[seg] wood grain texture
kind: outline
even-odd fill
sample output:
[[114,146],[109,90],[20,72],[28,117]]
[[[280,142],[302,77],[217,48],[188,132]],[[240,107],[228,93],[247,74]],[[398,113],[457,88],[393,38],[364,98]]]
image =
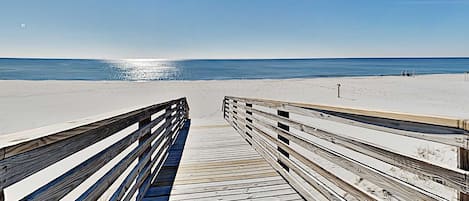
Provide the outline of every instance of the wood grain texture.
[[[290,119],[258,110],[249,108],[244,108],[264,117],[271,119],[271,120],[281,122],[294,128],[312,135],[316,137],[333,143],[374,158],[426,178],[458,190],[465,192],[467,189],[468,179],[468,173],[465,171],[461,171],[457,169],[453,169],[436,165],[429,162],[420,160],[388,150],[378,145],[355,138],[347,136],[347,137],[329,132],[303,124],[297,122]],[[263,122],[271,129],[278,130],[275,125]]]
[[[329,200],[338,201],[345,201],[345,198],[335,192],[315,177],[307,173],[300,167],[293,162],[287,157],[283,155],[280,151],[275,149],[265,141],[262,137],[258,137],[258,135],[255,135],[254,132],[250,132],[243,128],[243,131],[251,133],[251,135],[255,136],[253,140],[260,146],[258,147],[265,150],[271,154],[276,158],[278,163],[282,166],[286,166],[289,168],[286,170],[292,170],[322,194],[326,198]],[[272,140],[277,141],[274,137],[268,140]],[[250,122],[246,122],[247,124]],[[278,144],[275,145],[279,146]]]
[[[279,127],[271,122],[278,122],[283,125],[294,128],[319,138],[372,157],[387,163],[401,168],[463,192],[467,191],[466,171],[439,166],[398,153],[368,142],[351,137],[347,137],[315,128],[278,115],[262,111],[252,107],[251,105],[257,105],[307,116],[324,116],[323,110],[332,108],[337,112],[352,112],[362,115],[375,114],[376,118],[383,118],[384,113],[369,111],[346,110],[342,108],[328,107],[315,107],[313,111],[310,104],[300,104],[266,100],[225,97],[224,104],[224,118],[239,132],[248,139],[257,134],[262,134],[264,128],[280,135],[308,150],[362,177],[402,198],[412,200],[444,200],[446,199],[418,187],[397,179],[387,174],[353,159],[329,149]],[[428,121],[420,120],[411,115],[405,120],[411,120],[420,126],[429,125],[425,128],[413,128],[415,133],[423,130],[443,134],[447,131],[451,133],[460,133],[464,138],[467,132],[459,130],[460,126],[449,128],[447,124]],[[263,137],[278,146],[284,151],[294,155],[301,162],[330,179],[335,179],[331,175],[317,167],[311,166],[307,159],[294,150],[289,148],[288,144],[283,143],[269,135]],[[338,122],[352,124],[356,126],[357,122],[350,120],[348,115],[346,119],[337,113],[326,113]],[[447,143],[458,146],[465,146],[466,140],[456,143],[450,139]],[[372,119],[368,118],[356,120],[364,126]],[[393,113],[385,118],[396,117],[400,118],[404,117]],[[294,165],[284,157],[280,157],[288,165]],[[386,131],[394,132],[404,128],[398,127]],[[409,129],[412,123],[405,123],[405,128]],[[343,189],[347,187],[347,185],[335,184]],[[269,119],[271,121],[260,120],[257,116]],[[279,154],[277,150],[269,150],[275,154]],[[410,133],[397,133],[405,136]]]
[[[151,142],[156,139],[160,135],[154,135],[150,135],[152,136],[144,141],[146,142],[141,145],[137,147],[128,154],[112,168],[102,177],[79,197],[78,200],[97,200],[108,188],[128,167],[133,161],[143,153],[147,148],[151,146]],[[166,133],[158,139],[164,139],[164,135],[168,135],[166,134],[171,130],[167,129]],[[174,116],[171,118],[175,119],[178,117]]]
[[[436,130],[431,130],[431,133],[429,133],[430,128],[419,132],[400,129],[405,122],[400,121],[396,125],[396,122],[390,122],[386,120],[382,120],[383,124],[379,125],[357,121],[358,120],[344,118],[332,115],[315,110],[302,108],[300,107],[287,105],[282,107],[284,109],[289,112],[305,116],[314,118],[318,118],[354,126],[356,126],[370,129],[389,133],[399,135],[410,137],[418,139],[426,140],[458,147],[468,148],[469,142],[468,132],[460,129],[455,128],[441,127]],[[428,124],[415,123],[414,128],[422,128],[429,127]],[[433,128],[437,128],[439,126],[433,126]]]
[[[144,163],[139,163],[134,167],[121,184],[116,191],[115,191],[110,200],[120,200],[123,196],[124,194],[131,185],[132,183],[139,173],[143,173],[146,174],[145,172],[146,171],[142,169],[145,168]],[[156,141],[152,148],[150,152],[154,152],[155,149],[160,145],[163,140],[165,140],[164,144],[160,148],[155,156],[155,159],[151,161],[149,167],[153,167],[156,162],[162,163],[165,159],[165,155],[169,146],[169,141],[167,135],[169,135],[170,131],[171,130],[167,130],[163,135],[163,136]],[[146,156],[146,157],[141,160],[145,161],[143,162],[150,161],[150,158],[151,154]],[[147,174],[143,177],[141,178],[146,178]],[[182,123],[185,121],[179,121]],[[158,168],[154,170],[158,171]]]
[[[153,181],[154,176],[159,172],[160,168],[163,164],[163,163],[167,158],[169,149],[174,142],[171,137],[178,135],[179,132],[181,128],[184,124],[184,120],[183,119],[184,115],[181,116],[181,121],[174,125],[173,129],[168,130],[169,134],[166,139],[167,139],[167,143],[164,145],[166,148],[163,155],[160,160],[155,159],[151,161],[151,165],[145,170],[143,170],[145,176],[141,177],[146,179],[139,179],[137,178],[135,185],[129,191],[127,195],[124,199],[124,201],[129,201],[132,197],[132,196],[137,189],[137,188],[143,192],[138,194],[136,200],[140,201],[141,200],[142,200],[144,196],[150,185],[150,182],[145,182],[145,180],[152,181]],[[158,166],[155,172],[151,173],[151,169],[157,161],[159,162]]]
[[[88,178],[133,143],[143,135],[151,130],[151,128],[160,122],[166,116],[163,114],[147,125],[123,138],[117,142],[105,149],[63,174],[57,178],[28,195],[22,199],[29,200],[37,200],[52,199],[59,200]],[[159,132],[165,128],[160,126],[154,134],[159,135]]]
[[[86,134],[90,132],[95,133],[99,133],[104,131],[107,129],[117,131],[136,123],[143,119],[147,118],[153,114],[158,112],[165,108],[168,105],[172,105],[178,103],[184,99],[176,99],[168,102],[157,104],[143,108],[120,115],[112,117],[85,125],[60,132],[35,139],[28,140],[28,141],[3,147],[0,150],[3,150],[6,158],[38,148],[47,145],[61,141],[73,137],[73,136]],[[12,142],[20,140],[15,139],[11,139]],[[22,138],[19,135],[18,138]]]
[[241,98],[228,96],[224,98],[242,102],[266,106],[269,107],[277,107],[285,105],[297,106],[299,107],[330,111],[353,114],[375,117],[391,119],[395,119],[405,121],[424,123],[428,124],[444,126],[469,130],[469,120],[465,119],[459,119],[447,117],[429,116],[412,114],[397,112],[392,112],[371,110],[341,107],[332,106],[315,104],[301,103],[285,102],[265,99],[249,98]]
[[[459,148],[458,151],[458,168],[462,169],[463,170],[469,170],[469,150],[461,148]],[[469,201],[469,194],[465,192],[461,191],[459,192],[458,193],[458,200],[461,201]]]
[[[185,97],[174,100],[150,106],[87,124],[41,137],[28,140],[22,139],[18,140],[12,139],[12,142],[17,141],[19,143],[10,143],[0,149],[0,189],[4,200],[3,189],[61,160],[134,124],[139,122],[139,129],[129,134],[71,169],[47,184],[40,187],[35,191],[27,196],[22,200],[41,200],[52,199],[56,200],[62,198],[78,186],[129,146],[139,139],[139,145],[119,162],[82,195],[80,199],[90,198],[97,199],[127,167],[135,158],[141,158],[136,172],[141,172],[142,176],[137,179],[140,185],[144,182],[150,173],[151,168],[150,163],[151,154],[159,147],[158,155],[162,155],[168,146],[160,146],[158,141],[151,147],[152,141],[166,139],[168,145],[173,141],[174,135],[169,134],[166,138],[160,135],[177,132],[184,121],[188,116],[188,105]],[[167,111],[163,114],[158,116],[152,121],[150,116],[163,110]],[[152,133],[150,133],[153,127],[157,125],[164,120],[166,121]]]
[[288,173],[283,167],[279,165],[276,159],[277,158],[274,158],[267,152],[263,149],[261,147],[256,141],[254,141],[246,135],[240,127],[235,124],[231,124],[237,128],[238,133],[245,138],[245,140],[249,142],[249,144],[253,146],[258,153],[280,174],[305,200],[312,201],[316,200],[314,196],[312,196],[310,192],[301,185],[299,181],[289,175],[289,171]]
[[[125,178],[121,183],[110,199],[111,200],[120,200],[131,185],[134,180],[139,174],[139,173],[143,173],[145,172],[141,170],[145,167],[144,164],[146,161],[150,161],[151,154],[147,155],[143,158],[141,160],[131,171]],[[163,140],[165,140],[165,142],[160,148],[155,156],[155,160],[162,157],[162,153],[166,150],[168,146],[167,145],[168,143],[167,136],[170,130],[166,129],[171,124],[167,123],[164,123],[161,127],[162,129],[158,131],[158,130],[154,132],[156,134],[162,132],[164,128],[165,130],[166,128],[165,132],[160,135],[162,136],[158,138],[155,142],[153,146],[150,150],[150,152],[154,152],[155,149],[160,145]],[[169,116],[171,114],[169,113],[165,113],[165,118]]]
[[[158,112],[165,108],[166,104],[158,104],[145,109],[132,112],[105,120],[93,123],[56,134],[26,142],[13,146],[5,147],[7,157],[0,161],[0,168],[6,168],[7,172],[3,175],[0,175],[1,178],[4,178],[4,187],[7,187],[51,165],[95,143],[100,141],[109,136],[153,114],[152,112]],[[171,101],[166,105],[172,105],[178,101]]]
[[167,163],[163,167],[165,171],[158,175],[150,187],[144,200],[148,201],[155,200],[260,200],[301,200],[301,198],[283,178],[253,149],[230,127],[224,126],[219,126],[214,121],[213,125],[203,125],[205,126],[192,125],[183,144],[176,144],[178,153],[182,151],[182,155],[177,158],[168,158]]
[[[350,194],[360,200],[367,200],[372,201],[377,199],[369,195],[365,192],[354,186],[344,181],[340,178],[336,176],[331,172],[328,171],[309,159],[300,154],[289,146],[285,144],[251,124],[250,124],[254,131],[283,149],[293,156],[295,158],[322,176],[330,181],[330,182],[343,189]],[[284,163],[290,163],[285,161],[284,161]],[[305,175],[301,177],[306,177]]]
[[[403,198],[406,200],[446,200],[446,199],[414,186],[397,179],[379,170],[373,168],[349,157],[329,149],[318,144],[286,131],[279,129],[274,132],[278,132],[284,135],[287,139],[316,154],[345,169],[363,178],[368,180],[376,185],[381,187],[387,190],[393,194]],[[254,122],[263,126],[270,127],[265,123],[254,119]]]

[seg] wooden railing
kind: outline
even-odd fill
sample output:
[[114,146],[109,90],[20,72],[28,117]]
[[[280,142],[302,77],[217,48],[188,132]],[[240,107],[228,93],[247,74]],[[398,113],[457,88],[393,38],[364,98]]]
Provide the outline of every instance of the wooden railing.
[[[138,123],[138,128],[109,146],[104,148],[98,153],[93,153],[84,161],[60,175],[50,182],[38,188],[24,197],[23,200],[58,200],[65,196],[121,153],[132,145],[136,146],[118,161],[114,163],[112,167],[100,177],[79,196],[78,200],[96,200],[121,176],[125,177],[110,197],[104,199],[115,200],[128,200],[134,197],[137,190],[136,200],[141,200],[144,194],[157,174],[167,156],[169,148],[187,119],[189,110],[186,98],[178,99],[150,106],[59,132],[33,139],[25,140],[17,139],[21,143],[14,143],[0,148],[0,184],[1,200],[6,199],[2,190],[68,157],[125,129]],[[129,173],[123,176],[124,171]],[[132,162],[137,165],[131,166]]]
[[[425,179],[459,191],[458,200],[467,200],[469,180],[468,173],[469,164],[468,139],[469,121],[449,118],[422,116],[409,114],[385,112],[317,105],[248,98],[225,97],[223,104],[224,117],[288,182],[307,200],[314,200],[315,196],[307,189],[313,189],[329,200],[378,200],[378,197],[355,184],[340,177],[336,173],[309,156],[312,154],[383,189],[390,195],[402,200],[446,200],[450,199],[424,187],[395,176],[374,166],[374,164],[341,152],[333,148],[335,145],[351,152],[370,157],[391,166]],[[435,164],[431,162],[407,155],[380,145],[349,135],[345,135],[319,128],[318,121],[307,122],[314,118],[322,122],[333,122],[335,126],[346,128],[353,126],[398,135],[425,140],[458,147],[458,168]]]

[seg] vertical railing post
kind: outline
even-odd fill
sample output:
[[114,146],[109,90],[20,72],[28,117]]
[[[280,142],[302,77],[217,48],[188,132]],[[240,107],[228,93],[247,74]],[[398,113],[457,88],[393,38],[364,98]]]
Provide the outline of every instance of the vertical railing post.
[[[143,172],[141,172],[137,178],[137,180],[144,179],[144,181],[139,189],[139,193],[138,194],[143,196],[145,190],[143,187],[147,186],[147,183],[150,182],[149,177],[145,178],[142,177],[146,174]],[[149,131],[145,133],[140,137],[138,146],[143,146],[146,141],[150,138],[151,132],[151,128]],[[151,116],[149,116],[149,117],[142,120],[138,123],[139,129],[141,129],[150,123],[151,123]],[[148,155],[151,149],[151,146],[149,146],[139,157],[139,163],[142,162],[143,162],[144,158]],[[145,163],[144,168],[145,169],[149,166],[151,161],[150,160]],[[149,170],[150,172],[152,170],[150,168]],[[149,175],[151,175],[151,172],[150,173]]]
[[[281,116],[282,117],[289,118],[289,112],[284,111],[280,110],[277,110],[277,115]],[[286,130],[284,131],[289,131],[289,126],[284,124],[280,122],[277,122],[277,126],[281,129]],[[277,139],[278,139],[288,145],[289,145],[289,140],[278,133],[277,135]],[[289,158],[289,153],[282,149],[281,147],[277,146],[277,150],[286,157]],[[283,163],[278,159],[277,161],[285,170],[289,171],[289,170],[288,166]]]
[[189,119],[189,108],[188,103],[186,97],[185,99],[184,97],[183,102],[184,100],[183,109],[185,113],[185,116],[184,116],[186,120]]
[[[172,112],[172,107],[171,105],[166,109],[165,114],[166,116],[164,125],[165,127],[165,131],[166,133],[168,129],[171,129],[171,114],[173,111]],[[172,140],[172,134],[173,133],[169,132],[168,131],[167,136],[162,136],[166,138],[166,140]],[[177,112],[175,115],[177,116]],[[177,105],[176,106],[177,108]]]
[[[245,111],[246,115],[246,121],[250,121],[248,122],[252,123],[252,111],[250,111],[246,109]],[[248,108],[252,108],[252,104],[248,103],[245,103],[246,107]],[[248,125],[246,123],[246,128],[250,130],[251,131],[254,129],[252,128]],[[252,138],[252,135],[246,131],[246,133],[245,133],[248,137]]]
[[0,201],[4,201],[5,199],[4,192],[2,188],[0,186]]
[[[458,168],[464,170],[469,170],[469,150],[463,148],[459,148],[458,151]],[[461,201],[469,201],[469,194],[463,193],[464,192],[459,192],[458,196],[458,200]]]
[[227,101],[228,103],[228,99],[225,97],[222,103],[222,110],[224,119],[226,119],[228,117],[226,113],[227,103],[228,105]]

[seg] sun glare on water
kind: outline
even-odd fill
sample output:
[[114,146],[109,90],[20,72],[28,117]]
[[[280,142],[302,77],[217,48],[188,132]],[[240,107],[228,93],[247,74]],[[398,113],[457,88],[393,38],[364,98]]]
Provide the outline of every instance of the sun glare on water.
[[170,80],[177,79],[179,71],[174,62],[166,60],[152,59],[125,59],[123,60],[117,60],[107,61],[114,67],[121,71],[121,75],[124,80]]

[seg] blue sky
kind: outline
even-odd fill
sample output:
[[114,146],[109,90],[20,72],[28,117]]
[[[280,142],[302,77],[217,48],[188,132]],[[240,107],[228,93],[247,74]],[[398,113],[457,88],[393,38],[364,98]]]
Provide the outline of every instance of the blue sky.
[[190,58],[284,58],[347,57],[404,57],[469,56],[469,0],[307,0],[179,0],[142,0],[134,1],[104,0],[43,0],[39,1],[21,0],[3,0],[0,5],[0,57],[92,58],[167,58],[171,59]]

